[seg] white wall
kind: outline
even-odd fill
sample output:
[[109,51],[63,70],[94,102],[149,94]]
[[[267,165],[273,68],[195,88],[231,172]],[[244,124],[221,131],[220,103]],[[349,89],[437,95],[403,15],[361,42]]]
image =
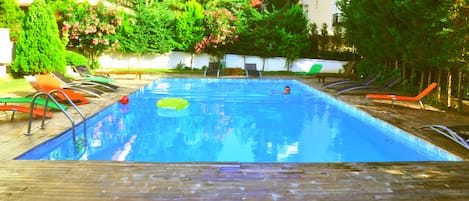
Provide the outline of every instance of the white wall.
[[12,53],[13,43],[11,42],[10,41],[9,29],[5,28],[0,28],[0,64],[7,64],[11,63],[12,57]]
[[5,28],[0,28],[0,78],[5,77],[7,76],[6,71],[6,64],[10,64],[12,59],[12,54],[13,44],[10,40],[9,29]]
[[[174,69],[180,63],[191,68],[191,57],[192,59],[192,67],[195,69],[200,69],[204,66],[208,66],[211,57],[207,54],[194,54],[192,58],[189,53],[176,51],[166,54],[150,54],[139,56],[131,54],[113,53],[108,53],[103,55],[98,59],[103,68],[145,68],[168,69]],[[259,70],[270,71],[286,71],[286,59],[282,57],[266,58],[264,59],[257,56],[226,54],[221,61],[225,63],[226,68],[244,68],[244,63],[255,63]],[[338,73],[343,72],[343,66],[346,62],[342,61],[326,60],[305,58],[301,58],[292,62],[292,67],[290,70],[294,72],[306,72],[315,64],[320,64],[323,66],[320,72],[333,73]]]

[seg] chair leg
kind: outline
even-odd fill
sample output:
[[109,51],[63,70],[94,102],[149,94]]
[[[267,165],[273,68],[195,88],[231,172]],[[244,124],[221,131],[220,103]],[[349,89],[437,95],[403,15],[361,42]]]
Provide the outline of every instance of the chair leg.
[[425,110],[425,106],[422,101],[419,101],[419,103],[421,107],[421,109]]
[[17,112],[15,111],[13,111],[11,117],[10,121],[13,121],[15,113]]

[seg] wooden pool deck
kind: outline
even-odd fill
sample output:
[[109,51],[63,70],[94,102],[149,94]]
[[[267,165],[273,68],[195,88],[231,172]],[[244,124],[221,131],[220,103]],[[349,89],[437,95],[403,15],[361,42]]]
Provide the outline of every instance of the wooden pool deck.
[[189,163],[173,164],[135,163],[86,161],[10,161],[0,162],[0,200],[225,200],[373,200],[469,200],[469,162],[388,163],[333,163],[311,164],[261,164],[252,163],[193,164]]
[[[431,110],[423,111],[409,107],[391,106],[385,103],[375,103],[363,104],[363,96],[344,95],[338,98],[402,129],[447,150],[465,160],[461,162],[414,162],[392,163],[283,163],[275,164],[261,163],[137,163],[110,161],[18,161],[13,159],[35,146],[58,135],[70,126],[64,115],[55,112],[53,119],[47,120],[46,129],[37,129],[40,122],[36,119],[33,123],[34,133],[30,136],[25,136],[28,121],[24,115],[18,115],[16,120],[9,122],[4,114],[0,114],[0,200],[189,200],[469,200],[469,151],[449,140],[433,133],[416,129],[419,125],[436,123],[456,125],[468,122],[469,116],[454,113]],[[121,97],[137,89],[156,78],[143,75],[141,80],[127,79],[118,80],[123,87],[117,92],[107,94],[99,99],[92,99],[90,104],[79,107],[88,116],[116,101]],[[317,80],[307,79],[303,81],[317,87]],[[74,117],[78,116],[72,112]]]

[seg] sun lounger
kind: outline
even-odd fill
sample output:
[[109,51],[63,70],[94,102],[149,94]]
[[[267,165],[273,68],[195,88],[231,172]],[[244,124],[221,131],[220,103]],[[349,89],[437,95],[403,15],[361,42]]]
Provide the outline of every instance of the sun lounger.
[[324,88],[329,88],[346,85],[356,84],[369,85],[375,81],[379,76],[379,74],[372,74],[367,77],[363,79],[358,81],[354,80],[342,80],[330,82],[326,83],[321,86]]
[[[78,83],[74,83],[73,81],[69,80],[62,75],[61,73],[55,72],[53,73],[51,73],[53,78],[53,79],[57,79],[61,83],[61,87],[64,89],[68,89],[84,93],[84,94],[89,96],[100,97],[103,93],[104,95],[104,91],[101,90],[94,87],[90,85],[85,85]],[[65,81],[61,79],[65,79],[67,81]]]
[[[40,74],[42,75],[32,76],[24,76],[27,81],[29,82],[32,87],[39,91],[42,91],[48,93],[52,91],[53,90],[60,90],[64,92],[75,104],[85,104],[89,103],[88,99],[72,90],[64,89],[60,86],[60,81],[54,78],[49,74]],[[59,101],[63,102],[67,102],[67,98],[62,95],[63,94],[58,93],[54,94]]]
[[379,86],[375,85],[361,84],[357,84],[344,87],[337,89],[336,90],[336,95],[338,95],[347,92],[362,89],[368,89],[383,90],[388,90],[401,81],[401,78],[399,77],[391,77],[391,78],[385,81],[383,85]]
[[204,72],[204,77],[206,77],[210,75],[216,75],[218,79],[220,75],[220,63],[209,63],[209,66],[207,68]]
[[[5,105],[8,103],[12,103],[16,104],[21,103],[31,103],[32,99],[31,97],[20,97],[16,98],[4,97],[5,98],[0,98],[0,103],[5,103]],[[56,110],[60,110],[58,106],[53,101],[49,100],[47,104],[48,108],[54,109]],[[35,100],[35,104],[45,106],[46,102],[46,99],[38,98]],[[64,109],[66,110],[68,107],[67,105],[61,104],[60,106]]]
[[392,102],[393,105],[395,101],[399,101],[418,102],[423,110],[425,107],[422,101],[422,99],[432,91],[437,85],[437,83],[432,83],[425,89],[416,96],[410,97],[412,96],[402,96],[391,94],[366,94],[366,99],[372,99],[391,100]]
[[[44,110],[40,109],[32,109],[28,107],[24,106],[14,105],[0,105],[0,111],[12,111],[13,113],[11,117],[11,120],[13,120],[15,112],[19,111],[17,112],[29,113],[32,111],[33,114],[39,117],[43,117],[44,115]],[[52,113],[50,112],[46,112],[45,115],[46,117],[51,118],[52,118]]]
[[245,65],[245,69],[246,77],[255,77],[262,78],[262,73],[259,71],[258,71],[255,63],[246,63]]
[[92,74],[86,66],[74,66],[73,69],[80,74],[80,76],[89,81],[91,81],[101,83],[109,84],[109,86],[114,86],[116,88],[118,87],[109,83],[114,82],[116,81],[108,76],[102,75],[96,75]]
[[418,128],[422,129],[429,128],[445,136],[469,150],[469,125],[463,126],[452,126],[434,125],[425,125]]
[[[75,66],[73,67],[74,71],[78,72],[81,77],[86,80],[92,82],[100,83],[101,84],[111,88],[115,90],[119,88],[119,86],[110,83],[117,81],[105,75],[100,75],[92,74],[86,66]],[[139,75],[139,79],[141,79],[141,75]]]
[[322,65],[320,64],[316,64],[312,65],[308,72],[301,72],[295,73],[298,75],[312,75],[316,74],[320,72],[322,68]]
[[53,76],[55,77],[65,84],[66,86],[83,88],[87,89],[92,92],[100,95],[105,92],[101,91],[104,90],[111,92],[116,90],[116,88],[100,83],[88,81],[73,81],[67,78],[66,76],[59,72],[52,72]]

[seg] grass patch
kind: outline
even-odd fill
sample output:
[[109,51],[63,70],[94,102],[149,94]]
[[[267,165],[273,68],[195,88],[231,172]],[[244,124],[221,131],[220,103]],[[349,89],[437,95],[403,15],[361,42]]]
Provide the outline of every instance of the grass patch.
[[15,92],[24,91],[34,91],[34,90],[27,81],[23,78],[14,79],[12,78],[3,78],[5,79],[0,79],[0,95],[2,94],[6,94]]

